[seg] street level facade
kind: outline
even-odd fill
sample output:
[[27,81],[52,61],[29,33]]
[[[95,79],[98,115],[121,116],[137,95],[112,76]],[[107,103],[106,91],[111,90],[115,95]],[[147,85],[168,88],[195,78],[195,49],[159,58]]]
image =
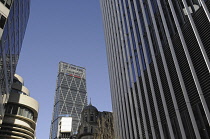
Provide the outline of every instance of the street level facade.
[[2,122],[2,120],[4,116],[5,107],[4,106],[7,102],[8,101],[12,83],[18,60],[26,28],[29,16],[30,10],[30,0],[0,0],[0,125]]
[[117,139],[210,139],[210,134],[210,60],[210,16],[209,12],[210,6],[210,0],[100,0],[103,18],[107,52],[113,111],[115,124],[114,127]]
[[84,107],[87,106],[87,101],[86,80],[86,69],[82,67],[77,66],[63,62],[59,62],[59,69],[57,79],[57,85],[55,95],[54,104],[53,115],[51,124],[50,139],[67,138],[74,137],[77,133],[78,128],[80,124],[81,117],[81,113]]

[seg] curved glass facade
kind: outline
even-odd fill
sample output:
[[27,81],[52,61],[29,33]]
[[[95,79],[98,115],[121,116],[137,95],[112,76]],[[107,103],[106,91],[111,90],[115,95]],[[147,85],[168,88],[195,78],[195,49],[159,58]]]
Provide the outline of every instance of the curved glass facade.
[[210,13],[209,15],[210,4],[210,0],[100,0],[103,18],[106,43],[112,100],[115,124],[116,138],[119,139],[174,139],[210,139],[210,114],[209,110],[210,106],[209,99],[210,101],[210,51],[209,47],[210,41],[209,33],[210,25]]

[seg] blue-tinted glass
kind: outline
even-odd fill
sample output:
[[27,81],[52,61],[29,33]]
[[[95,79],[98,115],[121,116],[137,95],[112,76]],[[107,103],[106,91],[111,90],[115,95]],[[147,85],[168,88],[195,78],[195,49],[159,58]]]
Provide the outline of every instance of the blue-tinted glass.
[[126,79],[129,81],[129,85],[131,85],[128,87],[132,87],[132,83],[130,75],[131,73],[130,72],[129,65],[127,69],[128,69],[128,78],[130,79]]
[[138,43],[141,43],[140,33],[139,30],[138,24],[139,23],[135,22],[135,28],[138,41]]
[[149,12],[149,10],[146,4],[144,4],[145,11],[146,17],[148,24],[149,26],[151,24]]
[[144,71],[146,69],[146,65],[144,57],[143,51],[144,50],[140,49],[140,53],[142,61],[141,60],[143,67]]
[[129,39],[127,39],[128,43],[129,55],[128,57],[131,57],[132,55],[131,44]]
[[141,75],[141,70],[140,72],[141,68],[140,70],[139,59],[136,51],[135,54],[136,65],[139,78]]
[[132,26],[132,22],[131,17],[129,10],[127,10],[128,18],[129,23],[129,27],[131,27]]
[[134,64],[132,59],[131,61],[131,65],[133,77],[134,82],[136,82],[136,79],[134,67],[135,62]]
[[136,44],[134,35],[133,28],[131,30],[131,37],[133,45],[133,49],[136,50]]
[[156,13],[158,11],[157,4],[156,0],[151,0],[152,8],[154,13]]
[[145,46],[147,54],[148,59],[148,63],[152,62],[151,61],[151,55],[149,46],[148,41],[145,37]]
[[[6,69],[6,75],[8,80],[4,80],[4,81],[1,79],[5,78],[3,73],[3,66],[0,67],[0,83],[2,94],[8,92],[10,92],[11,91],[7,89],[10,88],[10,87],[12,83],[13,77],[15,71],[18,58],[22,42],[24,36],[20,37],[19,37],[18,33],[23,34],[22,32],[25,32],[26,24],[27,19],[28,21],[29,13],[29,6],[28,8],[23,7],[21,13],[19,10],[19,5],[26,5],[23,3],[27,3],[28,7],[29,5],[29,0],[15,0],[12,4],[12,0],[7,0],[5,7],[10,8],[9,14],[5,23],[2,35],[0,42],[0,48],[1,60],[0,62],[3,63],[3,60],[6,65],[4,65]],[[27,15],[25,19],[23,21],[22,18],[26,15]],[[24,26],[23,28],[19,28],[19,25]],[[16,48],[18,48],[18,51],[16,51]],[[4,57],[1,56],[5,55],[4,56]],[[13,68],[13,70],[10,69]]]
[[143,34],[146,30],[145,29],[144,21],[142,15],[143,14],[139,14],[139,16],[141,27]]
[[136,19],[135,7],[133,1],[131,1],[131,7],[133,18]]
[[139,0],[135,0],[136,2],[138,12],[142,11],[141,10],[140,5],[140,1]]

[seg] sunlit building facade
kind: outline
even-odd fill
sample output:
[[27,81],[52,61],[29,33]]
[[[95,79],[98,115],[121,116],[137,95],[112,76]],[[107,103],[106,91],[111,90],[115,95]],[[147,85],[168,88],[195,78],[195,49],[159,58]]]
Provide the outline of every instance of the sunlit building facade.
[[[83,109],[87,104],[87,100],[86,81],[86,69],[82,67],[77,66],[63,62],[59,62],[59,69],[57,79],[57,85],[55,95],[54,104],[53,115],[51,124],[50,139],[60,139],[69,138],[77,133],[78,128],[80,124],[81,117],[81,113]],[[68,119],[72,119],[72,121],[68,128],[69,129],[61,130],[63,129],[62,124],[62,119],[65,119],[64,118]]]
[[209,15],[210,4],[210,0],[100,0],[103,18],[107,50],[109,72],[112,100],[116,137],[118,139],[210,139],[210,62],[210,13]]
[[22,77],[16,74],[15,73],[13,81],[12,88],[12,89],[10,93],[9,99],[6,105],[5,106],[5,113],[3,121],[1,125],[0,126],[0,138],[3,139],[16,139],[20,138],[25,139],[35,139],[36,135],[36,126],[38,115],[39,104],[38,103],[34,98],[30,97],[30,93],[28,89],[24,86],[24,81]]
[[18,60],[25,32],[29,16],[30,10],[30,0],[0,0],[0,123],[1,125],[4,114],[5,108],[4,110],[4,105],[7,103],[11,89],[12,81],[13,83],[13,78]]

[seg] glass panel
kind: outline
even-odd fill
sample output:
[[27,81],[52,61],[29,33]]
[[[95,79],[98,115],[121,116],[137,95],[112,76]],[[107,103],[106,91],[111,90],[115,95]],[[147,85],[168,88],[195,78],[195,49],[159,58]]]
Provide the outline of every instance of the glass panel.
[[15,114],[16,115],[18,111],[18,107],[17,106],[13,106],[12,114]]
[[88,132],[88,128],[86,127],[84,127],[84,133],[87,133]]
[[7,8],[10,9],[12,2],[12,0],[7,0],[6,5]]
[[6,0],[0,0],[0,3],[1,1],[4,5],[5,1]]
[[0,19],[0,28],[2,28],[3,29],[6,21],[6,17],[5,17],[2,15],[0,15],[1,16]]
[[94,121],[94,117],[93,114],[91,114],[90,119],[90,121]]
[[12,112],[12,108],[14,107],[10,106],[7,106],[6,113],[11,114]]

